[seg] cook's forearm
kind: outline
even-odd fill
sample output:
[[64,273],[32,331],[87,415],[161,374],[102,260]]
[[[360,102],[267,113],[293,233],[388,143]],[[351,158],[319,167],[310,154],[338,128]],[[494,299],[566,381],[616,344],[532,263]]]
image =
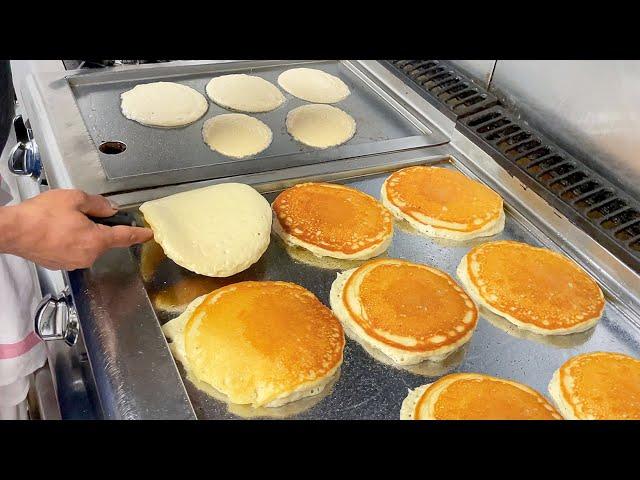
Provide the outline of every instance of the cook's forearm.
[[19,231],[20,227],[17,214],[15,207],[0,207],[0,253],[12,253],[19,239],[20,235]]

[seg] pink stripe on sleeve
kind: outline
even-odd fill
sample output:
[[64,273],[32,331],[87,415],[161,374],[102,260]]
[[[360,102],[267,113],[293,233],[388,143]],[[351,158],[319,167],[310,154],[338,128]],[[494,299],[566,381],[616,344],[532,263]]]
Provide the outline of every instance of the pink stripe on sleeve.
[[28,352],[32,348],[40,342],[40,338],[34,332],[29,333],[23,340],[15,343],[5,344],[0,344],[0,360],[4,360],[14,358],[24,354]]

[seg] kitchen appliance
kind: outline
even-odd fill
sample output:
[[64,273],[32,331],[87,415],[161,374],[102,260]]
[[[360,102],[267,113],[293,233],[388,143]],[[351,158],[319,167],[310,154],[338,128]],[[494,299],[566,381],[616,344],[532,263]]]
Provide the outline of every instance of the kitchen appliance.
[[[43,171],[41,176],[51,188],[79,188],[108,196],[140,222],[138,207],[144,201],[199,187],[229,181],[251,184],[271,201],[279,191],[301,181],[329,181],[347,184],[377,197],[382,181],[390,172],[409,165],[430,164],[456,169],[490,186],[505,199],[506,231],[490,239],[512,239],[555,249],[574,259],[599,281],[608,299],[605,313],[597,327],[583,334],[547,339],[517,333],[494,318],[483,317],[469,345],[442,364],[426,364],[412,371],[389,366],[377,361],[353,341],[348,339],[341,373],[331,391],[312,406],[291,418],[397,418],[406,391],[450,371],[474,371],[521,381],[544,393],[553,371],[570,356],[584,351],[609,350],[640,356],[640,278],[636,245],[640,223],[636,200],[510,114],[497,97],[444,61],[401,60],[397,61],[294,61],[170,62],[39,73],[27,77],[21,93]],[[50,342],[50,362],[62,418],[154,419],[241,418],[253,412],[228,405],[197,390],[174,360],[159,326],[175,315],[158,308],[157,296],[187,280],[198,283],[198,278],[162,257],[151,262],[143,247],[109,251],[92,268],[60,274],[48,287],[52,290],[40,308],[36,325],[42,336],[66,340]],[[284,130],[285,113],[305,102],[290,96],[280,109],[256,116],[269,125],[274,133],[273,146],[255,158],[234,161],[211,151],[201,140],[200,128],[207,118],[226,111],[211,103],[204,117],[188,127],[169,130],[148,128],[125,119],[119,111],[119,94],[138,83],[161,80],[184,83],[202,92],[210,77],[228,73],[251,73],[274,82],[281,71],[300,66],[319,68],[342,78],[353,93],[338,105],[355,118],[359,129],[350,143],[331,149],[316,150],[296,144]],[[293,259],[275,236],[263,258],[246,272],[242,278],[292,281],[310,289],[327,305],[329,288],[337,272]],[[453,274],[458,262],[471,246],[486,239],[454,244],[427,239],[397,228],[388,255],[429,264]],[[612,194],[584,206],[579,202],[604,191]],[[605,208],[599,218],[589,212]],[[607,207],[613,199],[624,203]]]

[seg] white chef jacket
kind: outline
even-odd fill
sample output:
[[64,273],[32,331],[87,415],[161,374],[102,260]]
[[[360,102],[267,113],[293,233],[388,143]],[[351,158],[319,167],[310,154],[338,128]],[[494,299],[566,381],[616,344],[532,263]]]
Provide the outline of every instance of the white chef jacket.
[[[28,376],[43,365],[46,359],[46,350],[44,344],[34,333],[33,319],[36,307],[41,298],[34,265],[30,262],[14,255],[0,254],[0,416],[25,400],[29,387]],[[7,155],[15,140],[10,137],[0,158],[0,206],[20,203],[15,179],[7,168]]]

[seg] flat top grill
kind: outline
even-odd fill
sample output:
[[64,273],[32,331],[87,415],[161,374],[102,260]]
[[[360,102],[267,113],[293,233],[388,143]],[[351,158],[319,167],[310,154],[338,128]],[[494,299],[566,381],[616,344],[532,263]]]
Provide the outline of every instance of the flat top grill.
[[[397,152],[447,143],[448,139],[415,118],[406,108],[389,96],[346,61],[246,61],[221,63],[183,62],[115,68],[95,71],[81,70],[60,75],[40,76],[35,79],[42,94],[44,111],[49,118],[53,137],[65,139],[58,150],[42,156],[46,164],[56,163],[55,172],[63,171],[75,187],[94,193],[121,192],[281,169],[391,152]],[[320,150],[300,144],[287,133],[285,124],[286,114],[294,108],[308,103],[285,92],[285,104],[271,112],[251,114],[268,125],[273,133],[273,141],[265,151],[249,158],[233,159],[211,150],[202,140],[202,126],[206,120],[216,115],[231,112],[209,101],[208,110],[202,118],[185,127],[166,129],[145,126],[124,117],[120,109],[120,95],[138,84],[159,81],[170,81],[187,85],[206,96],[205,86],[212,77],[232,73],[244,73],[257,75],[277,85],[277,78],[282,71],[299,66],[317,68],[341,78],[350,88],[351,94],[344,100],[334,105],[352,115],[357,124],[356,134],[350,141],[337,147]],[[63,186],[53,174],[51,186]]]
[[[33,83],[30,118],[43,153],[43,163],[53,186],[85,188],[100,192],[120,192],[112,198],[136,212],[139,202],[178,191],[225,181],[236,181],[253,185],[270,200],[282,189],[302,181],[333,181],[345,183],[378,197],[382,181],[393,171],[409,165],[442,163],[479,179],[504,196],[507,216],[505,232],[497,236],[456,244],[431,240],[398,228],[387,255],[433,265],[453,275],[460,258],[476,243],[498,239],[511,239],[561,250],[580,262],[603,286],[609,300],[600,324],[586,333],[548,339],[515,336],[519,331],[500,320],[483,314],[472,340],[443,370],[425,369],[421,373],[395,368],[373,359],[359,344],[348,340],[342,372],[328,395],[293,416],[297,418],[396,418],[407,389],[426,383],[448,371],[477,371],[521,381],[544,393],[552,372],[565,360],[576,353],[595,350],[618,351],[640,356],[640,318],[637,277],[596,241],[554,211],[555,204],[515,181],[498,163],[466,139],[456,136],[454,145],[430,119],[443,117],[425,102],[403,97],[408,87],[382,66],[383,62],[345,61],[338,64],[356,77],[346,82],[357,91],[356,82],[361,82],[373,102],[386,105],[370,106],[373,112],[393,112],[390,132],[414,134],[414,126],[420,134],[401,138],[428,138],[428,145],[367,154],[358,149],[398,139],[376,137],[387,117],[376,114],[365,120],[366,142],[352,145],[357,151],[345,158],[320,158],[329,151],[283,154],[283,159],[310,154],[309,162],[256,173],[243,173],[239,162],[175,171],[156,171],[143,162],[146,173],[107,179],[93,136],[110,125],[107,117],[101,126],[99,116],[91,117],[95,128],[85,124],[86,112],[82,113],[66,78],[42,77]],[[140,266],[141,249],[137,248],[111,250],[90,269],[68,272],[100,403],[107,418],[235,418],[247,412],[230,411],[224,403],[204,394],[188,381],[174,361],[159,326],[173,316],[153,307],[157,294],[185,279],[198,277],[164,259],[149,282],[148,266]],[[73,76],[73,88],[124,88],[122,82],[183,78],[204,82],[205,73],[280,68],[284,62],[266,61],[217,65],[193,63],[175,65],[145,66]],[[328,305],[328,291],[338,269],[314,267],[291,258],[276,238],[258,264],[229,281],[269,279],[293,281],[307,288]],[[626,214],[621,205],[609,204],[614,197],[591,199],[587,186],[587,176],[561,190],[579,189],[574,201],[591,201],[590,210],[603,209],[601,222],[614,219],[632,229],[636,220]],[[554,171],[565,163],[549,156],[540,162],[538,174],[554,176],[550,183],[569,181],[578,169]],[[472,126],[475,130],[494,124],[476,135],[493,135],[512,126],[502,114]],[[510,131],[513,144],[524,153],[537,148],[528,130]],[[228,167],[227,177],[204,181],[201,168]],[[113,108],[119,108],[117,93],[113,90]],[[466,112],[465,120],[484,112]],[[515,156],[506,160],[519,169]],[[183,184],[158,187],[174,182]]]
[[[205,392],[186,377],[182,365],[178,366],[196,414],[201,419],[265,418],[270,417],[310,419],[398,419],[400,406],[408,390],[433,381],[445,374],[455,372],[479,372],[522,382],[545,394],[553,372],[570,356],[589,351],[610,350],[640,356],[640,330],[627,327],[625,316],[609,298],[603,317],[595,328],[583,333],[547,338],[520,330],[499,317],[482,312],[477,329],[468,344],[443,362],[427,362],[403,369],[387,365],[377,360],[354,340],[347,339],[343,366],[339,376],[329,391],[316,398],[295,402],[284,409],[255,409],[227,404]],[[204,293],[193,285],[201,283],[203,289],[213,289],[236,282],[251,280],[280,280],[296,283],[312,291],[325,305],[329,305],[329,290],[339,271],[359,265],[364,262],[344,262],[337,268],[327,268],[304,263],[314,256],[302,252],[303,260],[292,257],[277,236],[272,235],[270,246],[261,259],[249,269],[227,279],[212,279],[195,274],[177,265],[166,257],[157,263],[155,271],[145,286],[159,322],[163,324],[177,315],[158,308],[154,301],[158,295],[173,289],[187,280],[191,285],[193,298]],[[434,266],[456,278],[455,271],[462,257],[475,245],[494,240],[513,240],[543,246],[544,238],[518,221],[507,204],[505,230],[499,235],[462,242],[429,239],[416,233],[403,223],[396,223],[393,241],[385,255]],[[389,166],[390,171],[341,182],[379,198],[381,185],[395,167]],[[422,162],[456,169],[458,164],[444,160],[427,160]],[[140,263],[141,247],[134,248],[135,261]],[[272,202],[279,192],[265,193],[268,202]]]
[[[349,157],[357,151],[354,147],[373,153],[402,149],[408,138],[417,137],[410,145],[423,146],[429,141],[419,129],[389,105],[378,100],[376,95],[354,73],[338,62],[324,62],[307,65],[339,77],[348,85],[351,94],[335,106],[347,112],[356,120],[357,128],[355,136],[345,145],[322,152],[295,141],[286,131],[285,120],[287,113],[294,108],[310,103],[285,93],[285,104],[270,112],[248,114],[266,123],[273,132],[273,142],[267,149],[251,159],[234,159],[213,151],[202,141],[202,124],[213,116],[231,112],[209,100],[209,108],[203,117],[192,124],[181,128],[164,129],[145,126],[124,117],[120,109],[120,95],[138,84],[156,80],[147,78],[105,83],[85,83],[72,78],[70,83],[86,125],[96,146],[109,141],[121,141],[127,145],[126,151],[116,154],[106,154],[99,151],[100,160],[108,179],[154,174],[176,170],[202,169],[201,178],[213,178],[203,171],[216,172],[250,173],[275,169],[279,160],[289,157],[285,166]],[[210,79],[222,73],[207,72],[177,77],[170,80],[191,87],[206,97],[205,88]],[[283,65],[267,68],[243,69],[246,73],[257,75],[277,85],[277,76],[291,66]],[[227,170],[206,167],[228,165]]]

